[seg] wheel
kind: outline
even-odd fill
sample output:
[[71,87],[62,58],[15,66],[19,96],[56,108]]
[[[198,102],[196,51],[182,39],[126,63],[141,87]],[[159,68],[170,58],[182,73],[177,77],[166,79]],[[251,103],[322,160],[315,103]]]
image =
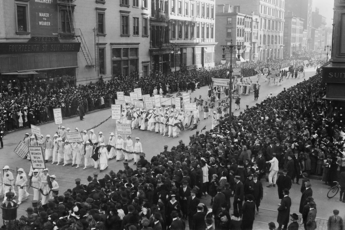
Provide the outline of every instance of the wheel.
[[329,199],[332,198],[336,196],[339,190],[339,187],[338,186],[334,186],[331,188],[330,189],[327,194],[327,196]]

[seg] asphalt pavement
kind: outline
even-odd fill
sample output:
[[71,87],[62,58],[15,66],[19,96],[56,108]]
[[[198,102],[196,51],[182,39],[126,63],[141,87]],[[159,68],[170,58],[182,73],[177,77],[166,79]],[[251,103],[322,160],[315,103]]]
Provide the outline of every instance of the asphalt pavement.
[[[184,143],[189,143],[189,137],[199,130],[206,126],[207,131],[211,128],[211,118],[205,120],[201,120],[197,130],[182,132],[178,138],[174,138],[164,137],[153,132],[134,130],[132,132],[132,137],[140,137],[147,160],[163,151],[164,144],[170,147],[177,145],[181,139]],[[63,120],[63,125],[73,130],[77,127],[82,130],[97,126],[95,133],[102,131],[107,141],[110,133],[115,131],[115,121],[111,119],[105,121],[111,114],[110,108],[93,113],[87,114],[84,120],[80,121],[78,117]],[[13,132],[4,137],[4,148],[0,150],[0,168],[7,164],[12,168],[22,168],[28,173],[30,166],[30,162],[19,158],[13,151],[17,144],[24,138],[24,134],[31,131],[27,129]],[[92,168],[83,170],[82,167],[77,169],[70,166],[58,166],[48,163],[49,175],[56,174],[56,179],[60,186],[60,194],[69,188],[73,188],[75,179],[80,178],[85,185],[87,183],[86,179],[88,175],[92,175],[96,170]],[[325,219],[331,215],[334,208],[338,208],[342,217],[345,212],[344,204],[338,202],[339,198],[327,199],[326,194],[329,187],[316,180],[312,182],[314,194],[318,209],[318,218]],[[303,78],[291,79],[284,80],[281,86],[269,84],[265,78],[260,78],[260,95],[258,101],[254,101],[253,93],[247,96],[241,96],[241,110],[233,111],[236,116],[248,105],[250,107],[267,98],[268,94],[276,95],[284,89],[282,88],[288,88],[304,80]],[[264,187],[264,198],[261,205],[262,210],[257,217],[255,223],[255,229],[267,229],[267,223],[276,220],[276,212],[279,202],[276,189]],[[297,213],[300,196],[299,187],[294,184],[291,190],[292,203],[292,211]],[[57,126],[53,122],[39,126],[43,135],[49,134],[52,135],[57,130]],[[111,170],[116,171],[123,169],[123,162],[109,161],[109,168],[98,176],[101,178]],[[30,190],[31,195],[29,200],[21,204],[18,210],[18,216],[25,214],[25,210],[31,205],[32,195],[32,191]],[[202,87],[191,94],[192,98],[201,96],[206,100],[208,87]],[[306,79],[315,74],[315,69],[306,69]],[[0,215],[0,223],[2,221]]]

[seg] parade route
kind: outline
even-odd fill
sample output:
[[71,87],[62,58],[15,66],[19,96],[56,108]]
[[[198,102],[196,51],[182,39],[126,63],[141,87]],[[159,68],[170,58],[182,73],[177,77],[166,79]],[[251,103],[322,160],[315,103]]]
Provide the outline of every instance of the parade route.
[[[185,144],[189,144],[189,137],[206,126],[206,130],[211,129],[211,118],[204,120],[202,118],[197,130],[189,131],[183,131],[178,138],[174,138],[164,137],[153,132],[136,130],[132,130],[132,138],[139,137],[148,160],[163,151],[164,144],[170,148],[177,145],[181,139]],[[115,121],[111,119],[106,120],[111,114],[110,108],[86,115],[84,120],[80,121],[78,117],[63,120],[63,125],[73,130],[77,127],[80,131],[89,129],[96,126],[95,133],[102,131],[107,142],[110,133],[115,131]],[[58,166],[47,163],[46,167],[49,168],[49,175],[56,175],[56,179],[60,186],[60,194],[70,188],[75,188],[74,182],[76,178],[80,178],[83,184],[87,184],[86,177],[100,171],[89,167],[85,170],[69,166],[64,167],[60,165]],[[19,158],[13,151],[16,146],[24,137],[24,133],[30,133],[30,129],[24,129],[9,134],[4,137],[4,148],[0,150],[0,158],[1,166],[8,165],[13,169],[18,168],[22,168],[28,173],[30,166],[30,162]],[[264,189],[264,198],[261,205],[262,211],[257,217],[254,224],[254,229],[267,229],[267,223],[272,222],[276,222],[276,215],[275,211],[279,202],[276,189],[274,188],[266,188],[266,182],[263,181]],[[304,78],[290,79],[284,80],[281,86],[269,85],[265,78],[260,78],[260,93],[258,101],[254,101],[253,93],[247,96],[241,96],[241,110],[233,111],[236,116],[248,105],[250,107],[267,98],[267,95],[271,93],[275,96],[285,88],[288,88],[302,81]],[[330,200],[327,199],[326,194],[329,188],[320,181],[312,181],[315,199],[318,209],[318,218],[322,219],[326,219],[331,215],[334,208],[343,210],[344,204],[339,202],[338,196]],[[292,213],[298,210],[300,195],[300,185],[293,184],[293,187],[290,192],[290,196],[292,199]],[[123,163],[113,160],[109,162],[109,168],[98,175],[102,179],[104,175],[112,170],[115,172],[123,168]],[[53,122],[39,126],[43,135],[49,134],[52,136],[58,128]],[[29,190],[30,194],[30,200],[21,204],[18,210],[18,217],[25,214],[25,210],[31,205],[32,195],[32,190]],[[204,100],[207,99],[207,93],[208,87],[202,87],[191,94],[192,99],[201,95]],[[306,69],[306,75],[305,79],[307,79],[315,74],[315,69]],[[205,202],[208,206],[210,201]],[[233,110],[235,108],[233,99]],[[130,167],[134,167],[131,162]],[[341,212],[342,217],[345,214]]]

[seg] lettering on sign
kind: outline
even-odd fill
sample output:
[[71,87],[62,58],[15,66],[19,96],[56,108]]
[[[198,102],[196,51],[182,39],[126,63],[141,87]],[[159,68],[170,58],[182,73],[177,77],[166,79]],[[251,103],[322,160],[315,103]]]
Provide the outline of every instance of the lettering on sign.
[[37,53],[56,52],[79,52],[80,47],[80,43],[45,43],[0,43],[0,53],[3,54],[7,54],[28,53]]
[[35,0],[35,2],[40,3],[52,4],[53,0]]
[[45,163],[44,156],[43,152],[42,147],[38,146],[29,146],[29,152],[33,169],[44,169],[45,167]]
[[330,72],[328,75],[329,78],[345,78],[345,72],[341,73],[342,72]]

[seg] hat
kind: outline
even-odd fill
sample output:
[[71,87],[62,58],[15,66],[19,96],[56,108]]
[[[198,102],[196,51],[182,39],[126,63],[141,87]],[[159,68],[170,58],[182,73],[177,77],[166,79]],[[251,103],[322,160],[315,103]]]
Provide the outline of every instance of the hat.
[[75,130],[78,131],[80,130],[76,127]]
[[5,166],[4,166],[3,170],[9,169],[11,168],[7,165]]
[[35,136],[33,135],[29,138],[33,138],[34,140]]
[[29,133],[25,133],[25,135],[29,135]]
[[99,134],[103,134],[100,130]]
[[42,170],[44,171],[50,171],[46,168],[44,169]]
[[299,219],[298,215],[295,213],[294,213],[290,215],[292,218],[292,219],[297,220]]
[[93,133],[95,131],[92,129],[89,131]]
[[114,136],[114,133],[112,132],[109,134],[112,136]]
[[276,226],[274,222],[271,222],[268,224],[269,228],[276,228]]
[[20,168],[16,171],[20,172],[24,172],[25,171],[21,168]]
[[136,140],[140,140],[140,138],[138,137],[135,138]]
[[50,178],[56,179],[56,176],[55,175],[51,175]]
[[32,207],[30,207],[26,209],[26,212],[31,213],[35,212],[34,211]]
[[81,180],[82,179],[79,178],[75,179],[75,182],[81,182]]
[[60,128],[65,129],[65,127],[63,126]]
[[100,146],[105,146],[105,143],[101,143]]
[[70,128],[68,128],[65,130],[70,130]]
[[236,175],[235,178],[240,180],[242,178],[238,175]]
[[87,133],[87,131],[85,130],[83,130],[83,133]]
[[98,174],[99,173],[95,172],[94,171],[93,176],[97,177],[95,176],[98,176]]

